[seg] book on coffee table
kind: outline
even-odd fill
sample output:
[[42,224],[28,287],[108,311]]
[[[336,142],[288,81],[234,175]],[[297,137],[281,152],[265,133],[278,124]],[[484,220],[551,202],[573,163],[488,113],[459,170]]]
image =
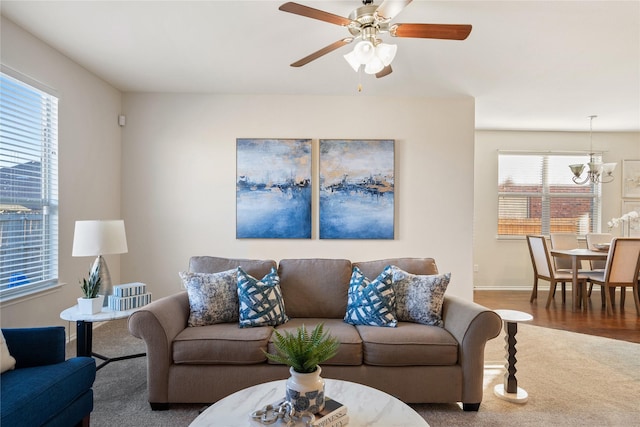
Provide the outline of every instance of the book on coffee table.
[[346,426],[348,422],[347,407],[340,402],[333,399],[327,396],[325,399],[325,406],[323,410],[315,414],[316,419],[312,424],[313,427],[337,427]]

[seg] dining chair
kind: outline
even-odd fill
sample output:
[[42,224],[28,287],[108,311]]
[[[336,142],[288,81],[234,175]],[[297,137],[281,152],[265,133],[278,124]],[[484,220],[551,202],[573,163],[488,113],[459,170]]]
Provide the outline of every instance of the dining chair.
[[[579,247],[578,238],[577,234],[573,233],[566,233],[557,232],[553,233],[550,233],[550,241],[552,249],[561,249],[559,250],[575,249]],[[568,258],[562,258],[554,257],[553,261],[555,264],[556,270],[563,270],[572,271],[572,260]]]
[[[587,248],[591,250],[597,250],[596,245],[606,243],[610,243],[613,237],[612,233],[588,233],[585,235],[586,239]],[[605,270],[606,260],[590,260],[590,267],[592,271]],[[589,282],[588,297],[590,297],[592,292],[593,286],[593,282]],[[603,308],[605,305],[605,298],[604,293],[601,294]],[[601,287],[601,292],[604,292],[604,287]],[[624,305],[624,297],[620,297],[623,298],[622,303]],[[611,302],[615,303],[615,299]]]
[[[532,302],[537,299],[538,279],[549,281],[550,285],[549,293],[545,308],[548,308],[555,294],[557,283],[561,283],[562,291],[562,303],[566,303],[566,282],[572,282],[572,273],[563,271],[556,270],[555,265],[551,260],[545,237],[537,235],[528,235],[526,236],[534,271],[534,282],[530,300]],[[586,285],[587,277],[580,273],[577,278],[580,290]],[[579,290],[573,289],[574,294]]]
[[632,286],[635,306],[638,316],[640,316],[640,308],[638,276],[640,271],[640,238],[614,238],[611,242],[604,271],[590,272],[586,273],[591,283],[599,285],[604,288],[607,315],[613,315],[612,295],[616,287],[621,287],[621,300],[620,307],[624,307],[624,294],[627,287]]

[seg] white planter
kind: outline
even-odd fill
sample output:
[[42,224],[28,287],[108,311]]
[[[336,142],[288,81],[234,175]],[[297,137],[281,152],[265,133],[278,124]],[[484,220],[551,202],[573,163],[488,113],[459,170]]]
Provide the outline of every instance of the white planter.
[[297,413],[308,412],[315,414],[324,409],[325,401],[325,397],[324,393],[325,387],[325,383],[324,378],[320,377],[321,371],[320,365],[317,370],[311,373],[298,373],[290,366],[290,373],[291,375],[286,384],[286,398],[293,406]]
[[78,303],[79,311],[82,314],[96,314],[101,312],[103,304],[104,299],[104,295],[98,295],[98,297],[89,299],[83,298],[82,297],[77,299]]

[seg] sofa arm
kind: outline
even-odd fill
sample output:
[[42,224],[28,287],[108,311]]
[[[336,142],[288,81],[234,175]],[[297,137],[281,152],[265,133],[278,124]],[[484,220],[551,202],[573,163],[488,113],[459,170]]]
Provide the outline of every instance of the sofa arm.
[[190,311],[187,292],[185,291],[158,300],[151,303],[131,314],[128,320],[129,331],[133,336],[143,339],[146,345],[147,361],[147,371],[148,401],[152,403],[168,403],[168,386],[169,368],[172,363],[172,342],[179,333],[186,328]]
[[502,326],[501,318],[493,311],[476,303],[453,296],[445,296],[443,307],[443,313],[444,327],[455,337],[459,344],[459,360],[463,373],[463,380],[462,401],[465,406],[476,410],[483,397],[484,353],[485,345],[487,341],[496,337],[500,333]]
[[22,328],[12,328],[2,329],[10,354],[16,359],[16,369],[60,363],[65,360],[65,329],[61,326],[52,326],[50,327]]

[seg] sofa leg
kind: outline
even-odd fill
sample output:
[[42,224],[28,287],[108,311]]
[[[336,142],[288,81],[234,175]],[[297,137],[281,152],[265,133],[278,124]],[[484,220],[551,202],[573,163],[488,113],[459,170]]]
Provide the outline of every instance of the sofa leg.
[[88,414],[81,420],[76,424],[76,427],[89,427],[90,425],[90,414]]
[[164,411],[169,409],[169,403],[165,403],[149,402],[152,410],[155,411]]
[[463,403],[463,410],[466,411],[478,411],[480,406],[480,403]]

